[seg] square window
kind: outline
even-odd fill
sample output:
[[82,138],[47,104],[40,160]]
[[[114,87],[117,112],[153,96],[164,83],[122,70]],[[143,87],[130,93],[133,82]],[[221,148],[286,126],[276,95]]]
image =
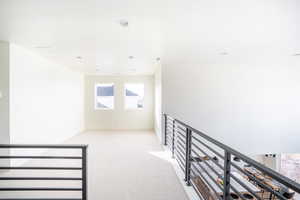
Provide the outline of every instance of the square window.
[[114,109],[114,84],[112,83],[107,83],[105,84],[96,84],[95,87],[95,109],[98,110],[102,110],[100,109],[107,110]]
[[144,84],[137,83],[133,83],[131,84],[125,84],[125,109],[142,109],[144,106]]

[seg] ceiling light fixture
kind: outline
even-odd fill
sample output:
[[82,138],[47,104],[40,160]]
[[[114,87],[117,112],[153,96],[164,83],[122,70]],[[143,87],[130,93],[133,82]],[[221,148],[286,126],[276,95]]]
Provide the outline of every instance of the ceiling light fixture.
[[101,71],[101,67],[98,65],[96,65],[96,72],[100,72]]
[[134,58],[134,56],[130,56],[127,58],[132,59]]
[[161,59],[162,58],[158,57],[157,56],[156,61],[160,61]]
[[33,48],[40,49],[48,49],[52,47],[50,46],[36,46]]
[[81,56],[77,56],[76,59],[78,63],[83,64],[83,62],[84,62],[82,57]]
[[123,19],[119,21],[119,24],[123,27],[128,27],[129,23],[127,20]]
[[221,52],[220,55],[229,55],[228,52]]

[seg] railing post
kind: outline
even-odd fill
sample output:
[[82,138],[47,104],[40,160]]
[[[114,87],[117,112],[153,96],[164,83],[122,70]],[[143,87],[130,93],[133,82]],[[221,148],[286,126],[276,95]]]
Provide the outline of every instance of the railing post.
[[191,177],[191,148],[192,142],[191,144],[192,135],[192,131],[188,128],[186,128],[186,155],[185,172],[185,180],[187,185],[189,186],[191,185],[190,181]]
[[87,200],[88,198],[88,185],[87,180],[88,176],[87,175],[88,171],[87,166],[87,146],[84,146],[82,149],[82,200]]
[[172,158],[174,158],[175,148],[175,121],[173,118],[172,132]]
[[223,199],[226,200],[230,199],[230,179],[231,163],[231,154],[227,151],[225,149],[224,166],[224,176],[223,185],[224,183]]
[[164,120],[165,124],[164,131],[164,145],[167,145],[167,114],[164,114]]

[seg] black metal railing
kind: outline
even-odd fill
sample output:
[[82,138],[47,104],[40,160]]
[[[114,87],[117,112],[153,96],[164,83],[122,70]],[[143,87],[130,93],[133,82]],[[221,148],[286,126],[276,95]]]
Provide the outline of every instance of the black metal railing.
[[[4,152],[9,155],[0,155],[0,159],[1,163],[6,163],[5,166],[0,165],[0,182],[5,181],[5,186],[0,187],[0,200],[38,200],[88,200],[87,196],[88,192],[87,187],[87,145],[8,145],[4,144],[0,146],[0,150],[6,150],[8,151],[1,151],[1,154]],[[62,183],[63,186],[55,187],[48,186],[44,187],[22,186],[24,187],[9,186],[8,181],[29,181],[23,184],[26,185],[30,185],[34,181],[46,181],[50,184],[52,180],[56,183]],[[78,192],[80,193],[78,198],[49,198],[49,192],[57,193],[58,192]],[[12,196],[18,192],[32,192],[29,194],[34,196],[34,192],[47,192],[44,197],[25,197],[29,193],[16,197]],[[20,159],[24,160],[28,163],[33,160],[39,160],[38,165],[30,166],[23,164],[20,166],[14,166],[14,161]],[[57,153],[51,150],[59,151],[57,150],[70,150],[75,151],[76,155],[61,155],[61,151],[58,156]],[[73,161],[78,160],[77,166],[67,166],[63,163],[59,164],[58,160]],[[80,187],[67,187],[66,181],[75,181]],[[76,176],[66,176],[65,173],[71,171],[76,172]],[[5,175],[10,172],[14,172],[19,170],[18,176]],[[42,171],[42,175],[34,176],[32,174],[37,171]],[[7,153],[9,151],[18,151],[21,155],[12,155],[13,152]],[[4,191],[6,193],[13,192],[13,194],[3,198]],[[48,151],[46,155],[41,155],[39,151]],[[59,172],[60,176],[53,176],[54,172]],[[55,155],[50,155],[52,151]],[[75,153],[73,152],[69,152],[66,154]],[[22,155],[28,153],[31,155]],[[51,166],[49,163],[51,160]]]
[[279,199],[283,200],[292,199],[300,193],[300,184],[263,165],[239,152],[201,132],[178,120],[173,118],[164,113],[165,127],[165,131],[164,144],[170,148],[173,158],[175,158],[185,175],[184,179],[188,185],[193,187],[201,199],[209,200],[220,199],[226,200],[233,199],[244,199],[242,200],[255,199],[259,200],[266,199]]

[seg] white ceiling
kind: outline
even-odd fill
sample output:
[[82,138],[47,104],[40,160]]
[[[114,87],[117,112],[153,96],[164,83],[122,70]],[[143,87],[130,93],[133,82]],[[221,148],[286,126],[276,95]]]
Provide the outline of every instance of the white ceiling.
[[[291,56],[296,53],[300,53],[300,0],[192,0],[188,1],[176,0],[88,0],[50,0],[46,1],[34,0],[0,0],[0,40],[6,40],[26,47],[56,62],[86,73],[96,73],[96,67],[100,69],[97,73],[104,74],[152,74],[157,63],[156,58],[160,57],[166,63],[182,62],[187,59],[204,61],[217,59],[225,53],[229,57],[241,58],[262,55],[269,58],[281,56]],[[124,19],[129,21],[129,27],[123,27],[119,25],[119,21]],[[75,59],[81,55],[82,60]],[[35,48],[37,47],[51,47],[49,48]],[[133,59],[127,58],[134,55]]]

